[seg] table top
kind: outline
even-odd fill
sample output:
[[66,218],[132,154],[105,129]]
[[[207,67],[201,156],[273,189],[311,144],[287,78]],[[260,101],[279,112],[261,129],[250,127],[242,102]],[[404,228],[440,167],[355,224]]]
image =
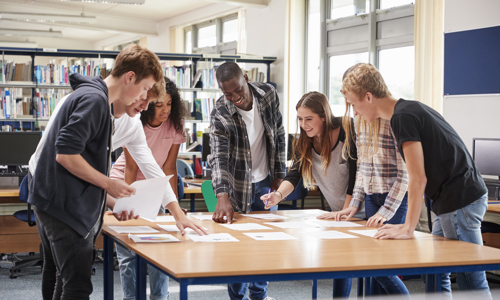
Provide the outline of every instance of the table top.
[[[201,187],[196,185],[189,185],[189,186],[184,188],[184,193],[187,194],[202,194],[201,189]],[[200,185],[207,179],[187,179],[183,178],[183,181],[189,183],[187,184],[191,183],[200,184]]]
[[18,197],[19,195],[19,189],[0,189],[0,197]]
[[[150,262],[156,262],[159,267],[176,278],[190,278],[203,277],[321,272],[391,269],[444,266],[456,266],[500,263],[500,249],[451,240],[423,233],[418,233],[410,240],[380,240],[348,232],[347,230],[370,229],[365,227],[333,228],[283,229],[266,224],[270,220],[260,220],[235,214],[236,223],[259,223],[273,229],[264,231],[284,232],[299,238],[295,240],[273,241],[257,241],[245,235],[241,231],[231,230],[212,221],[199,221],[212,233],[229,233],[240,242],[196,243],[177,232],[166,232],[153,223],[141,219],[120,223],[111,216],[106,216],[103,228],[103,232],[124,244]],[[118,234],[107,226],[114,225],[132,226],[146,225],[158,230],[162,233],[170,233],[182,241],[175,243],[135,243],[124,234]],[[359,237],[348,239],[315,239],[310,233],[323,230],[335,230]],[[288,216],[309,210],[297,210],[295,211],[278,211],[277,214]],[[285,221],[304,221],[303,217],[291,217]],[[211,213],[194,213],[188,215],[199,214],[213,214]],[[356,221],[362,225],[366,221]]]
[[500,203],[497,203],[493,204],[488,204],[488,210],[486,211],[490,212],[495,213],[500,213]]

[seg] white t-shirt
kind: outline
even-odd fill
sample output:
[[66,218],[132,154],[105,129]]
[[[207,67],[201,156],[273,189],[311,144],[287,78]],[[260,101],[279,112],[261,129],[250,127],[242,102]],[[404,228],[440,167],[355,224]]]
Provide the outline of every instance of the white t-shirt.
[[265,129],[259,111],[259,104],[254,95],[252,108],[248,111],[245,111],[237,108],[245,123],[249,142],[250,144],[250,149],[252,160],[252,183],[256,183],[265,179],[269,175],[269,170],[265,137]]
[[[133,118],[125,114],[116,120],[114,125],[115,129],[112,140],[113,151],[122,146],[126,146],[129,152],[146,178],[166,177],[164,173],[158,165],[148,146],[139,114]],[[54,110],[43,135],[37,147],[35,152],[31,157],[29,163],[29,171],[35,175],[36,166],[46,140],[46,134],[50,131],[52,122],[59,110],[69,95],[61,99]],[[172,189],[168,187],[161,205],[165,206],[173,201],[177,201]]]

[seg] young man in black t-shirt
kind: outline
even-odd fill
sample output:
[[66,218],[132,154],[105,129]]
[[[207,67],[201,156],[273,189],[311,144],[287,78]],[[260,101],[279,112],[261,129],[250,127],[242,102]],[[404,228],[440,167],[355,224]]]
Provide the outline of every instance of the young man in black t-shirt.
[[[483,180],[462,140],[456,132],[444,119],[440,114],[431,108],[417,101],[398,100],[391,95],[381,75],[376,68],[369,64],[360,63],[353,66],[345,72],[341,91],[345,96],[347,106],[353,109],[355,115],[360,115],[369,123],[379,118],[390,120],[399,150],[406,163],[409,176],[408,193],[408,209],[405,223],[398,225],[383,225],[374,237],[380,239],[411,239],[420,216],[424,193],[433,200],[432,208],[436,215],[433,228],[433,234],[449,238],[483,245],[480,228],[482,220],[487,208],[487,190]],[[476,272],[460,273],[456,276],[460,290],[481,290],[490,298],[489,288],[484,271]],[[451,292],[448,273],[442,279],[443,292]]]

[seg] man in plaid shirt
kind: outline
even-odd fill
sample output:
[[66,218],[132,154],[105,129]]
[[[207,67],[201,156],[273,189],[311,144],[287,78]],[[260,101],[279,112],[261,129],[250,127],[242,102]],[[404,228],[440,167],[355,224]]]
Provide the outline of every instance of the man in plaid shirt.
[[[221,223],[231,223],[234,211],[245,213],[252,211],[263,211],[265,205],[260,199],[261,195],[266,194],[271,190],[277,190],[286,173],[285,152],[285,137],[281,114],[279,110],[279,100],[275,88],[268,84],[257,82],[248,82],[248,78],[237,64],[233,62],[226,62],[217,69],[216,75],[219,86],[223,94],[217,101],[210,118],[210,141],[211,153],[207,159],[212,171],[212,183],[217,199],[217,204],[213,217],[213,221]],[[228,285],[229,294],[231,299],[245,299],[246,290],[250,288],[250,298],[256,300],[273,298],[267,297],[267,282],[253,283],[237,283]]]

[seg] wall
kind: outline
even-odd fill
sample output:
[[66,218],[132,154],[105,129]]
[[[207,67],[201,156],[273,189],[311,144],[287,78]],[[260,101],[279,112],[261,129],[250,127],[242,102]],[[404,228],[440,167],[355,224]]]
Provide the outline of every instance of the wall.
[[[499,116],[500,108],[500,94],[490,94],[488,95],[473,95],[445,96],[443,102],[443,114],[445,118],[456,130],[470,151],[472,151],[472,138],[476,137],[495,138],[500,138],[500,120]],[[445,0],[444,28],[446,33],[496,26],[500,25],[500,17],[497,15],[500,10],[500,1],[494,0],[478,0],[474,1],[464,0]]]

